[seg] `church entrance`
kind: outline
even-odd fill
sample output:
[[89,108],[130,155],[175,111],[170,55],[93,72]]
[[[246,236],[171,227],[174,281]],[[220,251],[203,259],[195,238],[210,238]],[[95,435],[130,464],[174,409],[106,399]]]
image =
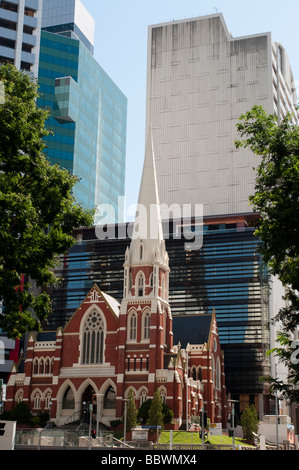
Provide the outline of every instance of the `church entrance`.
[[[85,390],[82,395],[81,402],[81,421],[84,423],[89,424],[90,420],[90,413],[92,412],[92,421],[94,421],[94,417],[96,416],[97,412],[97,403],[96,398],[94,395],[94,390],[93,388],[90,384]],[[92,405],[92,411],[91,410],[90,405]]]

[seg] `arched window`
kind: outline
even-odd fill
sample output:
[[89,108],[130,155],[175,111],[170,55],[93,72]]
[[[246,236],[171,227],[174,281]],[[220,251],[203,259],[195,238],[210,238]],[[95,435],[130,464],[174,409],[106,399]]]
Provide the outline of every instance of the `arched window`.
[[34,361],[33,370],[33,374],[36,375],[38,374],[39,368],[39,363],[37,357]]
[[41,359],[39,365],[39,372],[40,376],[42,374],[44,374],[44,359]]
[[51,401],[51,394],[50,392],[46,395],[45,402],[45,409],[50,409]]
[[139,248],[139,258],[141,262],[143,259],[143,251],[144,251],[142,242],[141,241]]
[[162,402],[165,406],[166,402],[166,393],[164,389],[161,389],[160,392],[160,397],[162,401]]
[[212,374],[212,381],[215,387],[216,384],[215,381],[215,365],[214,356],[212,356],[211,362],[212,372],[211,370]]
[[166,297],[166,292],[165,277],[163,273],[162,277],[161,288],[161,296],[164,300]]
[[22,389],[18,391],[16,397],[15,401],[18,403],[21,403],[23,400],[23,391]]
[[144,390],[143,390],[140,396],[140,406],[147,401],[147,392]]
[[218,357],[216,361],[216,387],[219,391],[221,388],[221,369],[219,357]]
[[128,320],[129,324],[128,325],[128,339],[134,341],[137,339],[137,315],[135,311],[131,313]]
[[41,397],[40,393],[36,393],[35,397],[34,398],[34,409],[40,409],[41,405]]
[[46,359],[45,368],[45,374],[50,374],[50,359],[48,358]]
[[66,390],[66,391],[63,397],[62,405],[62,409],[74,409],[75,407],[75,400],[74,393],[71,387],[69,386]]
[[92,311],[87,317],[84,324],[83,331],[83,339],[82,362],[84,364],[102,364],[104,359],[104,323],[100,312],[96,311]]
[[111,386],[109,386],[104,397],[104,409],[115,409],[116,407],[116,394],[114,388]]
[[151,317],[150,316],[150,312],[148,311],[144,313],[143,318],[143,339],[145,340],[149,340],[150,338],[150,321]]
[[137,277],[136,287],[137,289],[137,296],[139,297],[143,297],[144,295],[144,278],[143,273],[139,273]]

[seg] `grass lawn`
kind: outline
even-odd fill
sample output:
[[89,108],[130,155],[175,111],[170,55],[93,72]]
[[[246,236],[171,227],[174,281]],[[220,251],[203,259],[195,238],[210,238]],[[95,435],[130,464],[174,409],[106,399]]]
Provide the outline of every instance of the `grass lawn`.
[[[173,431],[173,444],[202,444],[202,440],[198,432]],[[232,437],[225,435],[220,436],[209,436],[205,441],[208,445],[208,443],[216,445],[232,445]],[[160,436],[159,443],[168,444],[170,441],[170,431],[163,431]],[[237,438],[235,438],[235,445],[237,446],[241,445],[245,445],[244,440]]]

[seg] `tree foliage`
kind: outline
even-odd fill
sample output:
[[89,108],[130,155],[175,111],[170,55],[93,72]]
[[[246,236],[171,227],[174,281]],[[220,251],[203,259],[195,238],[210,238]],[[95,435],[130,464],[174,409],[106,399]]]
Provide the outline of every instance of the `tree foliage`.
[[252,441],[253,437],[253,433],[258,433],[259,423],[259,421],[256,409],[254,404],[250,405],[247,405],[246,409],[244,411],[241,416],[241,422],[243,433],[243,438],[248,441]]
[[49,163],[43,152],[45,147],[44,138],[49,133],[45,128],[45,122],[49,116],[49,111],[37,107],[38,87],[27,74],[19,71],[12,65],[0,66],[0,82],[4,83],[5,99],[0,102],[0,298],[4,305],[4,311],[0,318],[0,327],[12,338],[22,337],[28,330],[40,331],[42,323],[51,312],[51,304],[49,296],[40,290],[47,285],[52,285],[58,281],[53,272],[53,268],[57,264],[59,255],[64,254],[75,242],[72,232],[74,228],[91,225],[93,220],[93,210],[86,211],[75,201],[72,190],[78,178],[69,172]]
[[126,430],[129,431],[133,428],[137,426],[137,418],[138,412],[135,401],[135,397],[132,389],[130,389],[128,397],[127,409],[126,426]]
[[237,128],[243,140],[236,140],[236,147],[248,147],[257,155],[261,157],[260,165],[256,170],[256,176],[255,193],[249,198],[255,212],[260,215],[255,232],[260,241],[259,248],[265,263],[268,267],[269,273],[279,278],[286,290],[285,300],[287,305],[280,310],[274,321],[280,323],[280,330],[277,339],[280,346],[272,350],[289,369],[289,375],[287,383],[268,377],[267,381],[272,384],[272,388],[281,391],[283,396],[291,401],[299,401],[299,392],[296,388],[299,380],[299,372],[298,361],[294,361],[294,348],[293,335],[298,326],[299,300],[298,296],[299,286],[299,127],[293,124],[290,114],[279,122],[275,116],[267,114],[261,107],[255,106],[245,114],[241,116]]
[[[148,399],[139,407],[137,419],[142,423],[147,423],[148,421],[149,415],[149,411],[151,407],[152,403],[152,399]],[[168,424],[172,421],[174,414],[172,410],[165,404],[163,402],[162,407],[163,424]]]
[[158,390],[156,390],[148,412],[148,417],[147,424],[153,426],[159,426],[163,427],[163,403]]

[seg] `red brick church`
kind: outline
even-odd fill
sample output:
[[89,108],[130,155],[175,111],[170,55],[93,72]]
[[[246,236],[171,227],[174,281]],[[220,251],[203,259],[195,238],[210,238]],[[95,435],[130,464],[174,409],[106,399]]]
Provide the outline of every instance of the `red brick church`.
[[92,403],[94,413],[100,422],[108,426],[110,422],[122,417],[124,412],[124,400],[132,389],[138,407],[158,390],[163,401],[174,413],[172,428],[177,430],[186,420],[187,408],[189,424],[192,416],[199,416],[203,406],[211,423],[221,423],[224,428],[227,422],[227,410],[223,355],[220,344],[215,313],[211,315],[172,316],[168,298],[169,262],[163,237],[152,142],[150,138],[146,152],[138,205],[131,243],[124,256],[124,282],[123,299],[120,303],[94,285],[65,327],[58,328],[57,332],[45,331],[38,334],[30,333],[25,357],[13,366],[7,388],[6,411],[11,410],[20,401],[26,402],[34,414],[40,411],[50,411],[51,420],[58,426],[70,421],[80,419]]

